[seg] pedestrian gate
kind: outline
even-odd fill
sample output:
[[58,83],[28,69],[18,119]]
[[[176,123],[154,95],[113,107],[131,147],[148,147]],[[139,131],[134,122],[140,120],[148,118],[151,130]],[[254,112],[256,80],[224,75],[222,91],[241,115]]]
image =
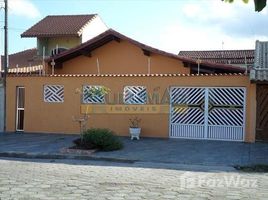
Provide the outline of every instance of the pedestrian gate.
[[197,87],[171,87],[170,92],[171,111],[170,114],[170,137],[175,138],[203,139],[218,140],[240,141],[244,141],[245,123],[245,88],[239,87],[215,87],[211,88]]

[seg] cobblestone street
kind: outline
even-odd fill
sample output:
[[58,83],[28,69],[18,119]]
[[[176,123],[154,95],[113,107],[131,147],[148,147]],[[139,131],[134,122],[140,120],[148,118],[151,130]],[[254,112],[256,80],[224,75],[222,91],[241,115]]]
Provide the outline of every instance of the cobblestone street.
[[[9,199],[105,199],[116,200],[131,199],[135,200],[144,199],[222,199],[226,198],[233,199],[267,199],[268,195],[268,174],[262,173],[215,172],[177,170],[148,168],[138,167],[133,164],[121,164],[113,163],[113,166],[96,162],[93,164],[89,161],[72,161],[72,163],[57,163],[54,161],[47,161],[35,162],[24,160],[0,160],[0,198],[4,200]],[[235,182],[231,183],[233,177]]]

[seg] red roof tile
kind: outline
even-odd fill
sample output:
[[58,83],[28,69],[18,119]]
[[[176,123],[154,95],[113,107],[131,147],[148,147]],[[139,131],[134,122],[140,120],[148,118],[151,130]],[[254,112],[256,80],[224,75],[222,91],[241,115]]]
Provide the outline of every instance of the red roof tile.
[[[42,63],[39,57],[38,59],[37,53],[37,49],[36,48],[30,49],[29,49],[19,52],[12,54],[9,55],[9,69],[18,67],[20,68],[25,67],[34,66],[42,64]],[[4,56],[1,56],[1,63],[3,67],[4,65]]]
[[242,64],[244,65],[246,60],[246,63],[252,65],[254,62],[254,50],[215,50],[211,51],[180,51],[178,55],[181,56],[196,59],[200,59],[206,61],[217,63],[226,64]]
[[46,37],[65,36],[80,36],[80,32],[83,27],[93,19],[96,15],[97,14],[93,14],[89,15],[56,15],[48,16],[43,19],[21,34],[21,37]]

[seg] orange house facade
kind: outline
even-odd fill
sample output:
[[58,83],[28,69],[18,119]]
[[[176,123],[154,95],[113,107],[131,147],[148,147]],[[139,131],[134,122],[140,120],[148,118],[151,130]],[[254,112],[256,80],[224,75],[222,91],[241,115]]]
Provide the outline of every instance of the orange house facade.
[[[255,142],[256,97],[256,89],[255,84],[250,83],[248,76],[243,74],[243,69],[235,66],[203,62],[199,63],[194,60],[167,53],[140,43],[112,30],[108,30],[102,34],[74,48],[54,56],[47,60],[47,66],[45,75],[37,75],[21,74],[8,76],[7,81],[7,131],[15,131],[57,133],[80,133],[80,124],[76,121],[85,115],[89,116],[87,122],[87,127],[108,128],[112,130],[117,134],[123,136],[128,136],[129,118],[137,117],[141,119],[140,126],[142,130],[141,137],[179,138]],[[100,89],[107,88],[107,94],[100,94],[88,95],[91,89]]]

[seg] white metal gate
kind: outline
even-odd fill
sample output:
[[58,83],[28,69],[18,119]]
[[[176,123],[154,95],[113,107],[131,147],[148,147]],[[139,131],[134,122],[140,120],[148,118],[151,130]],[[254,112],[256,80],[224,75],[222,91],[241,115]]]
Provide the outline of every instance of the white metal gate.
[[170,91],[170,100],[171,104],[170,119],[170,137],[177,138],[204,139],[219,140],[242,141],[244,140],[245,124],[245,88],[239,87],[215,87],[211,88],[197,87],[172,87]]

